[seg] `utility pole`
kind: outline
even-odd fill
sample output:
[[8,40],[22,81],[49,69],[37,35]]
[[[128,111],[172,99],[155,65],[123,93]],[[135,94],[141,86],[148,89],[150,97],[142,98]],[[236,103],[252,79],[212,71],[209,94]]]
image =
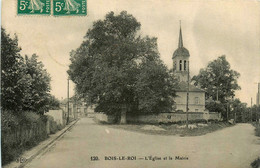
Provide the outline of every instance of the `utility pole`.
[[260,110],[259,106],[260,108],[260,84],[258,81],[257,86],[258,84],[258,90],[256,100],[256,108],[257,106],[256,110],[257,108],[256,115],[256,123],[259,122],[259,117],[260,113],[259,108]]
[[227,121],[229,121],[229,113],[228,108],[229,104],[227,99]]
[[250,109],[251,115],[251,123],[253,121],[252,116],[253,118],[252,113],[252,96],[251,98],[251,111]]
[[69,78],[66,80],[68,80],[67,89],[67,100],[68,98],[67,103],[67,108],[68,112],[67,115],[68,113],[67,118],[67,125],[69,122],[69,108],[70,110],[69,105]]
[[188,121],[189,123],[188,118],[189,104],[189,83],[190,79],[189,68],[189,61],[187,61],[187,65],[188,63],[187,68],[188,72],[187,83],[187,96],[186,111],[186,128],[188,128]]

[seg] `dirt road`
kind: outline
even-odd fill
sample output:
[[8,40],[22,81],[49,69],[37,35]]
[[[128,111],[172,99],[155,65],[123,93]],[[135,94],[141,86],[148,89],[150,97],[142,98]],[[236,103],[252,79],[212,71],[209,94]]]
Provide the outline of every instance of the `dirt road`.
[[[203,136],[191,137],[168,136],[150,135],[122,130],[109,128],[106,126],[96,124],[89,118],[82,118],[73,129],[69,132],[52,147],[50,151],[35,159],[26,166],[29,168],[144,168],[149,167],[160,168],[243,168],[250,167],[250,163],[258,156],[260,156],[260,138],[254,135],[254,127],[249,124],[241,124],[208,134]],[[153,157],[154,161],[149,159]],[[127,160],[129,159],[137,159],[135,160]],[[181,157],[184,160],[179,160]],[[176,157],[180,158],[175,160]]]

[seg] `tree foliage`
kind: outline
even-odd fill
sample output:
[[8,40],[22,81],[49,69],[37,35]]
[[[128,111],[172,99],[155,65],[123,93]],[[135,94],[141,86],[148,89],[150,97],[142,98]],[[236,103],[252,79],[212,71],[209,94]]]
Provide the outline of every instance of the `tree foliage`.
[[60,102],[56,97],[51,95],[48,102],[48,109],[52,110],[56,110],[60,109]]
[[6,33],[5,29],[1,28],[1,67],[2,65],[1,74],[1,100],[3,110],[10,110],[18,112],[23,111],[32,111],[41,114],[48,110],[48,105],[50,98],[50,80],[51,80],[49,75],[44,67],[43,63],[37,60],[37,56],[34,54],[29,58],[28,56],[22,57],[20,53],[21,49],[18,45],[18,38],[16,37],[12,39],[9,34]]
[[228,61],[227,61],[225,56],[220,56],[220,57],[215,60],[214,60],[208,64],[206,68],[200,70],[199,74],[198,75],[193,77],[192,80],[196,83],[193,83],[197,86],[199,86],[206,91],[206,97],[207,99],[211,98],[215,101],[218,99],[221,103],[225,103],[229,99],[235,95],[235,91],[240,89],[240,87],[237,82],[238,77],[239,78],[240,74],[236,71],[232,70]]
[[25,87],[24,82],[26,82],[26,78],[25,80],[23,73],[23,68],[19,68],[23,66],[23,59],[19,52],[21,50],[18,46],[18,40],[16,36],[13,40],[8,33],[7,35],[5,29],[1,28],[1,98],[2,108],[5,109],[11,109],[9,110],[17,109],[21,109],[22,101],[22,99],[21,99],[24,95]]
[[157,47],[157,42],[156,38],[144,37],[138,35],[141,25],[133,16],[124,11],[117,15],[111,12],[106,15],[105,19],[94,22],[93,27],[89,29],[81,46],[76,50],[71,52],[71,63],[68,73],[75,84],[77,93],[80,97],[85,99],[88,103],[97,105],[96,111],[102,111],[108,113],[118,113],[122,110],[122,105],[126,105],[129,111],[136,111],[141,110],[144,112],[153,112],[164,109],[166,111],[171,110],[175,93],[173,89],[174,85],[174,79],[160,59]]
[[26,73],[25,73],[29,80],[30,81],[28,85],[27,84],[26,94],[24,98],[24,101],[23,106],[24,106],[23,110],[28,111],[36,111],[41,114],[42,114],[49,109],[48,108],[49,99],[51,99],[50,90],[50,80],[51,80],[50,76],[44,68],[44,67],[43,63],[37,60],[38,55],[34,54],[29,58],[28,56],[25,56],[25,61]]
[[246,103],[243,103],[239,100],[241,99],[235,99],[230,102],[230,114],[231,118],[237,119],[236,120],[236,122],[245,122],[248,117],[247,118],[248,114],[247,105]]
[[226,119],[226,108],[225,104],[215,101],[207,101],[205,106],[206,108],[207,109],[211,112],[218,112],[222,114],[222,117],[223,115]]

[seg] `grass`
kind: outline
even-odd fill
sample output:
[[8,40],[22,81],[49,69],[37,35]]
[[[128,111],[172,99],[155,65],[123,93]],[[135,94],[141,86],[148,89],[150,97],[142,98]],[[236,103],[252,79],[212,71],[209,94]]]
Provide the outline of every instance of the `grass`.
[[220,122],[214,123],[215,122],[210,122],[209,121],[208,126],[204,127],[198,126],[199,127],[192,129],[180,128],[178,127],[182,125],[180,124],[162,124],[154,125],[160,128],[162,128],[165,130],[145,130],[141,128],[145,126],[148,124],[131,124],[121,125],[109,124],[108,126],[112,128],[121,129],[129,131],[138,132],[146,134],[159,135],[166,135],[170,136],[170,135],[189,136],[198,136],[213,132],[231,126],[230,124],[224,122]]
[[259,168],[260,166],[260,158],[256,159],[253,163],[252,161],[251,166],[253,168]]

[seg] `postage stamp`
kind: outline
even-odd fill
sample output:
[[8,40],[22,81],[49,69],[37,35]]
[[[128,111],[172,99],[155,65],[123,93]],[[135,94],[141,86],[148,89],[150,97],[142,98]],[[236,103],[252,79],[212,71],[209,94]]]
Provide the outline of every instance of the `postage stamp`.
[[56,16],[76,15],[87,15],[87,4],[86,0],[53,0],[53,15]]
[[51,0],[17,0],[17,7],[18,15],[35,15],[33,14],[42,15],[50,15],[51,13]]

